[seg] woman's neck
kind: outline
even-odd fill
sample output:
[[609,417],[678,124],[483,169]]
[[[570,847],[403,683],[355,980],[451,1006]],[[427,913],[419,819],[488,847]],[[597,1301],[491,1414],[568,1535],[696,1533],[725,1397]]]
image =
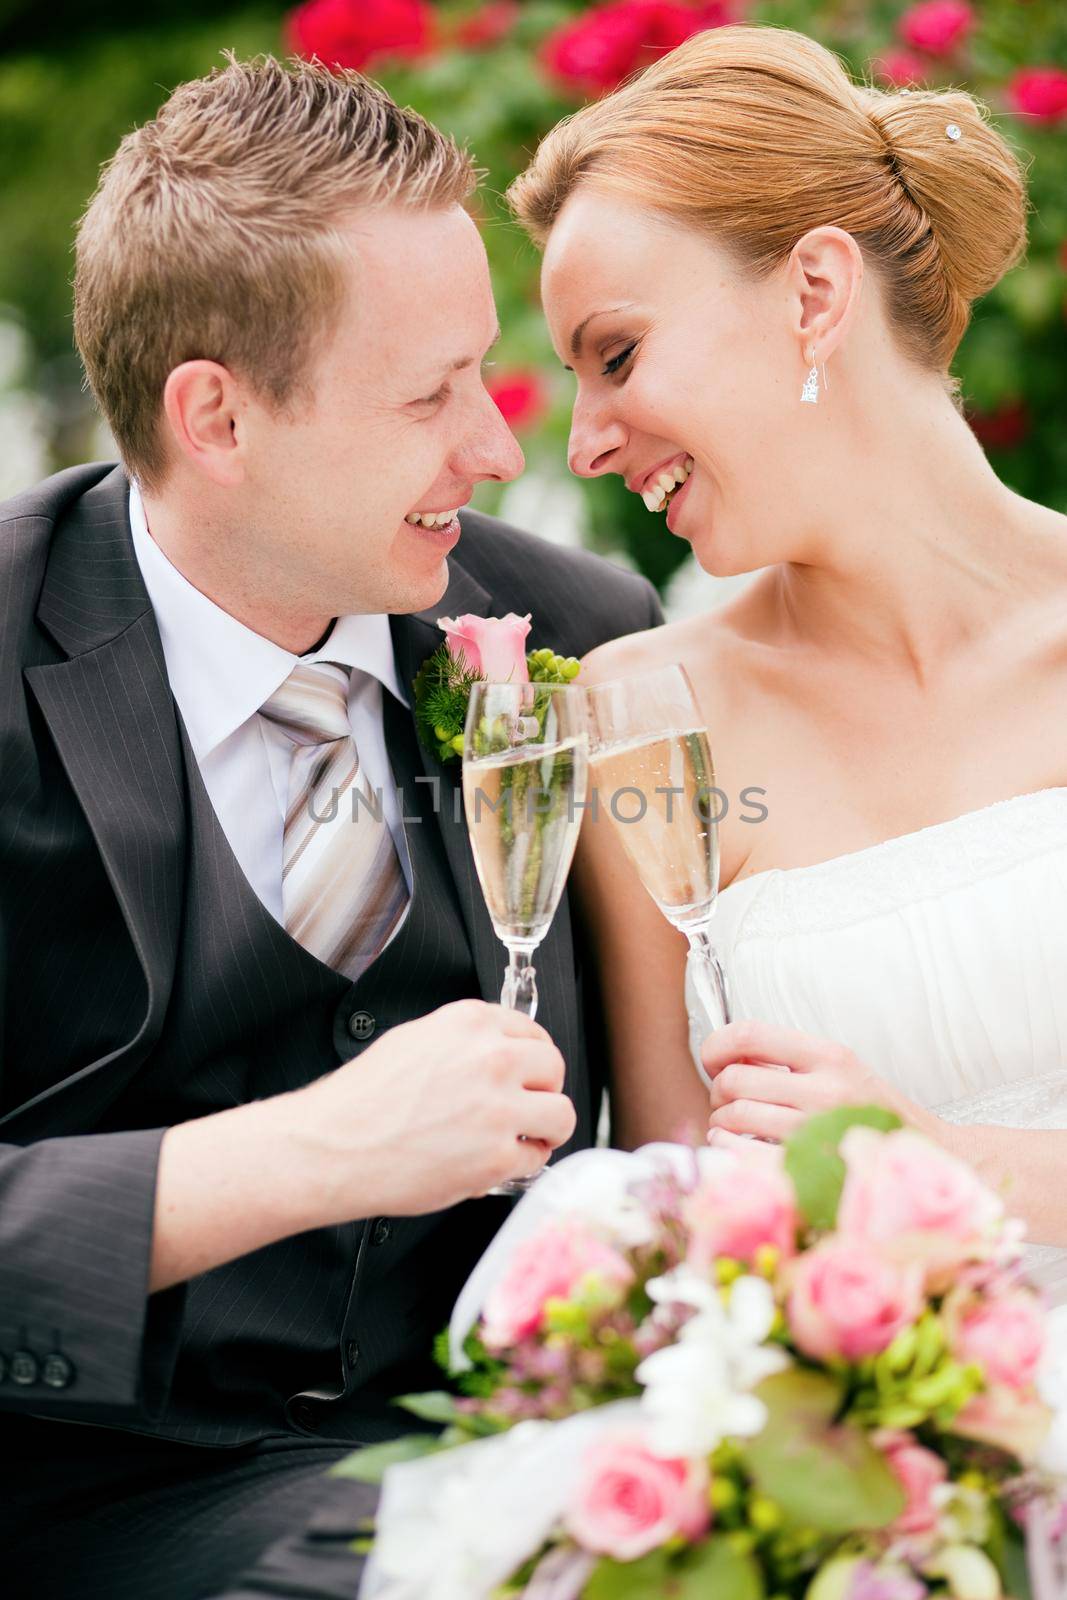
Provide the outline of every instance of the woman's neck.
[[947,400],[938,395],[938,403],[921,406],[886,435],[852,441],[848,457],[858,465],[850,474],[835,473],[828,515],[811,536],[812,559],[784,563],[776,569],[767,589],[779,637],[818,647],[823,653],[860,656],[922,683],[937,673],[940,664],[992,635],[993,631],[1067,586],[1067,520],[1019,498],[996,478],[968,426]]

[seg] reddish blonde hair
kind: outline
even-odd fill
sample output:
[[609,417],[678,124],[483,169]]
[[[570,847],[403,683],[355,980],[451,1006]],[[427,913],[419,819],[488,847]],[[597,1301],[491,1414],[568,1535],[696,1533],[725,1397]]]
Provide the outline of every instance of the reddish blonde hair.
[[777,267],[809,228],[832,224],[851,232],[882,280],[888,314],[905,351],[924,366],[946,372],[966,327],[974,299],[991,289],[1025,251],[1026,195],[1020,165],[973,97],[961,91],[882,91],[852,82],[835,55],[801,34],[773,27],[731,26],[699,33],[611,95],[576,112],[552,129],[508,192],[514,211],[535,240],[542,245],[568,197],[585,183],[708,232],[760,275]]

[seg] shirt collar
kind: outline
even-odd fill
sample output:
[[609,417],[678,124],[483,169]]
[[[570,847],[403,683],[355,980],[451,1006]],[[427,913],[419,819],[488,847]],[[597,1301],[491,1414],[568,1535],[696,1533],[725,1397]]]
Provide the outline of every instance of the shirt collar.
[[199,762],[255,714],[286,679],[298,662],[333,661],[374,676],[405,707],[409,703],[399,684],[387,614],[349,615],[339,618],[323,648],[304,658],[294,655],[244,625],[194,587],[169,560],[150,534],[138,485],[131,481],[129,506],[134,552],[157,620],[171,687],[185,722],[195,756]]

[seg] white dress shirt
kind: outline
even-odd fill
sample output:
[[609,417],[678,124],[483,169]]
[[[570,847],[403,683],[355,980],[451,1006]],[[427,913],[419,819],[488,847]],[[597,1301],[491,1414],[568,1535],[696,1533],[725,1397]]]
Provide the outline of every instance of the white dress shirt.
[[349,695],[349,716],[358,756],[372,791],[381,791],[384,816],[396,843],[409,891],[413,880],[399,801],[386,750],[382,711],[382,687],[405,706],[409,703],[398,681],[388,617],[382,613],[339,617],[322,649],[299,657],[249,629],[199,591],[177,570],[150,535],[138,485],[130,483],[130,517],[134,549],[159,628],[170,684],[210,799],[228,841],[251,887],[274,917],[282,923],[282,848],[292,744],[281,730],[257,713],[299,662],[332,661],[354,669]]

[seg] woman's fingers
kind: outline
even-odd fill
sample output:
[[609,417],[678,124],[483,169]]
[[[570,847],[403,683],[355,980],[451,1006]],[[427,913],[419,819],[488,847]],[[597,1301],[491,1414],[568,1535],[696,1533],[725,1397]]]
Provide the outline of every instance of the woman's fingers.
[[701,1051],[702,1062],[709,1077],[714,1077],[727,1066],[739,1062],[777,1064],[798,1072],[810,1072],[822,1067],[841,1064],[848,1053],[844,1047],[832,1041],[820,1039],[796,1030],[754,1020],[742,1020],[713,1031],[704,1041]]
[[712,1114],[709,1124],[709,1136],[718,1131],[783,1142],[790,1138],[806,1119],[803,1113],[792,1108],[753,1100],[741,1099],[725,1105]]
[[718,1127],[711,1127],[707,1134],[707,1144],[712,1148],[718,1150],[722,1149],[743,1153],[746,1163],[761,1161],[766,1165],[776,1170],[780,1169],[781,1157],[781,1146],[777,1143],[740,1135]]
[[807,1075],[792,1072],[779,1067],[731,1063],[718,1073],[710,1086],[709,1095],[712,1111],[718,1110],[730,1103],[743,1099],[781,1105],[809,1112],[816,1107],[812,1079]]

